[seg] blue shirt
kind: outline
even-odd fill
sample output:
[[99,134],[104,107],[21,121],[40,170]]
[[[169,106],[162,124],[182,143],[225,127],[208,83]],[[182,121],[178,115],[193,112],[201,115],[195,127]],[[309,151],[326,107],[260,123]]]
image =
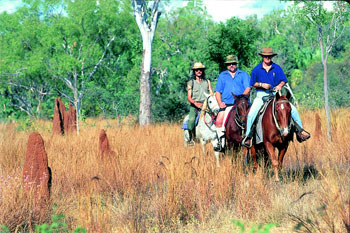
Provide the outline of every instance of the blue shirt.
[[232,77],[228,70],[221,73],[218,77],[217,83],[216,85],[215,92],[217,92],[221,93],[221,100],[226,104],[234,104],[235,101],[232,95],[232,93],[237,96],[243,94],[243,93],[248,86],[249,88],[249,81],[250,79],[248,74],[244,71],[237,69],[237,71],[234,76],[232,79]]
[[[262,63],[259,63],[253,70],[251,74],[250,84],[251,88],[256,82],[267,83],[271,85],[270,89],[272,89],[276,86],[280,84],[282,81],[286,83],[288,82],[286,77],[282,69],[278,64],[272,63],[272,65],[269,71],[268,72],[263,68]],[[257,91],[265,91],[265,89],[261,88],[256,88]]]

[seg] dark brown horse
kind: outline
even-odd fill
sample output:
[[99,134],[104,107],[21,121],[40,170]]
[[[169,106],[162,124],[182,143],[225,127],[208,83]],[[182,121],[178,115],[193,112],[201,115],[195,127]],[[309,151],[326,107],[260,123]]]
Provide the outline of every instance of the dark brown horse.
[[[275,181],[279,181],[278,169],[282,166],[283,159],[286,152],[288,148],[289,143],[293,138],[292,126],[291,109],[291,105],[289,101],[290,96],[289,92],[286,97],[277,93],[272,101],[268,105],[262,120],[263,140],[264,153],[268,155],[275,173]],[[256,154],[251,153],[254,161],[254,167],[258,167],[257,166]],[[279,149],[278,150],[278,156],[276,159],[275,152],[275,148]]]
[[[245,133],[248,112],[250,107],[249,102],[249,96],[247,95],[241,95],[237,96],[233,95],[233,96],[235,100],[235,105],[232,110],[227,120],[225,136],[227,141],[227,148],[229,149],[233,148],[237,152],[240,148],[244,133]],[[244,146],[244,152],[245,156],[247,156],[248,150]]]

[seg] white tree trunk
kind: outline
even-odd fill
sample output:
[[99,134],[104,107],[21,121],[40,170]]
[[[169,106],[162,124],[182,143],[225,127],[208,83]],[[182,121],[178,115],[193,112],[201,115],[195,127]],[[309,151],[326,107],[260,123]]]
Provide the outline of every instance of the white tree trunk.
[[326,118],[327,135],[327,139],[330,141],[332,140],[331,133],[331,117],[328,98],[329,96],[328,88],[327,71],[327,62],[328,56],[327,45],[325,49],[323,43],[323,36],[322,29],[323,28],[319,27],[319,39],[321,54],[321,59],[323,66],[324,73],[323,77],[324,89],[324,98]]
[[153,39],[158,21],[160,14],[158,11],[158,7],[160,0],[155,0],[153,4],[153,8],[149,17],[147,14],[147,6],[144,0],[132,0],[132,3],[134,12],[134,16],[142,36],[143,44],[143,54],[141,67],[140,84],[140,97],[139,120],[139,125],[147,125],[151,124],[152,120],[152,113],[151,109],[152,99],[151,100],[152,92],[151,84],[152,82],[151,76],[152,54],[152,45]]
[[140,95],[139,118],[139,124],[142,125],[147,125],[151,124],[152,120],[151,103],[152,105],[152,97],[151,92],[152,94],[151,83],[151,71],[152,49],[152,41],[149,35],[145,37],[147,38],[143,38],[143,55],[141,68],[140,83]]

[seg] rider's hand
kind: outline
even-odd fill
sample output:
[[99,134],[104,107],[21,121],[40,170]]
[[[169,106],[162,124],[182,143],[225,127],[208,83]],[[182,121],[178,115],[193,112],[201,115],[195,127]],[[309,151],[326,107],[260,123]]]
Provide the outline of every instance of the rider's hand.
[[281,91],[282,87],[279,85],[278,85],[274,87],[274,91],[278,92]]
[[226,108],[226,104],[223,102],[222,101],[219,105],[220,108]]
[[202,105],[204,104],[196,102],[193,104],[198,108],[202,108]]
[[265,89],[267,90],[270,89],[271,85],[267,83],[262,83],[261,86]]

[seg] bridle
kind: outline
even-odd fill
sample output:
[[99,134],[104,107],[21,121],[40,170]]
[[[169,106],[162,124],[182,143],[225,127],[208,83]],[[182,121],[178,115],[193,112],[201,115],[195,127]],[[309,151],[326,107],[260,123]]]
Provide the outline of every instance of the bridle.
[[210,124],[210,128],[213,124],[214,120],[216,117],[219,111],[219,108],[215,109],[211,109],[210,105],[208,104],[209,102],[209,98],[212,96],[208,96],[206,102],[207,100],[207,107],[205,111],[210,115],[211,119],[208,123],[205,119],[205,116],[204,119],[203,119],[207,126],[208,125]]
[[[283,134],[284,129],[281,129],[277,120],[276,113],[277,115],[276,108],[277,104],[282,103],[288,103],[290,104],[289,100],[278,100],[277,102],[275,97],[273,100],[273,111],[272,111],[274,122],[276,127],[280,133],[281,137]],[[290,120],[289,123],[288,128],[288,132],[290,132],[292,125],[292,120]]]
[[[239,108],[238,109],[238,104],[236,104],[235,108],[234,106],[235,114],[235,122],[238,127],[241,128],[242,132],[242,135],[244,135],[245,127],[245,123],[242,119],[242,117],[247,117],[247,114],[244,114],[240,115],[238,110]],[[248,105],[249,107],[249,104]]]

